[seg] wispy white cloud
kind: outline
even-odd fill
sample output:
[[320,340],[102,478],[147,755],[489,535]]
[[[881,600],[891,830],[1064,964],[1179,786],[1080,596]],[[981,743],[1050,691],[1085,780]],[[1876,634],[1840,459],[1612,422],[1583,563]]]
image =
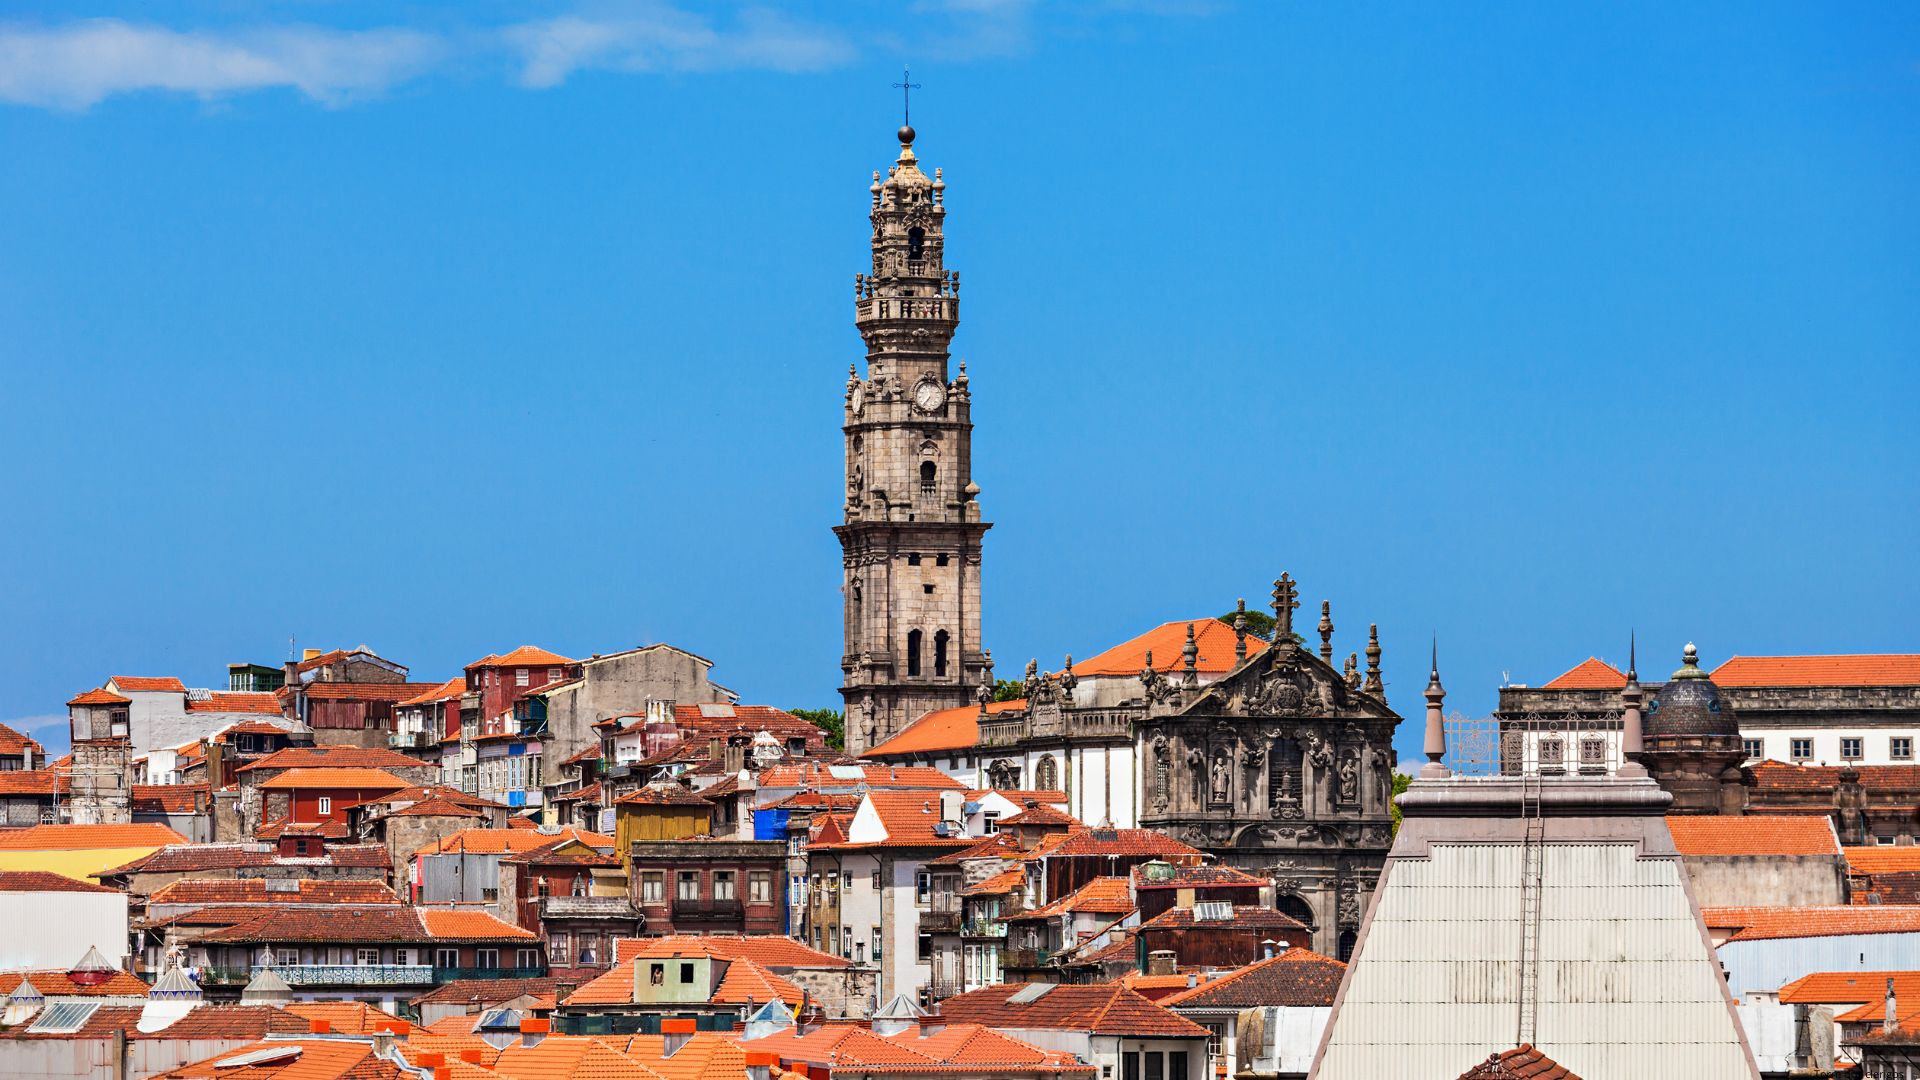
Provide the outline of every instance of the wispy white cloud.
[[150,91],[184,93],[206,98],[270,88],[291,88],[316,101],[333,106],[373,94],[431,68],[445,53],[444,43],[435,36],[406,29],[340,30],[305,25],[222,32],[181,31],[99,18],[57,27],[0,27],[0,100],[21,104],[83,110],[114,94]]
[[570,15],[505,27],[501,37],[521,58],[520,80],[529,87],[547,87],[559,84],[575,71],[590,69],[636,72],[755,69],[789,72],[819,71],[850,62],[858,53],[854,43],[841,32],[803,22],[771,8],[747,8],[729,25],[662,4],[648,4],[610,16]]

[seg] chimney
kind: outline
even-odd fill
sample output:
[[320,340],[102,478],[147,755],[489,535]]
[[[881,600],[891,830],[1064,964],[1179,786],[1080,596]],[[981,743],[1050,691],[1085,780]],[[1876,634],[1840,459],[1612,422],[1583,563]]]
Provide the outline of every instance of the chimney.
[[433,1069],[433,1080],[451,1080],[451,1071],[450,1066],[443,1064]]
[[521,1019],[520,1028],[523,1045],[527,1047],[537,1046],[546,1038],[550,1031],[551,1021],[544,1018],[529,1018]]
[[940,794],[940,818],[944,821],[962,822],[963,804],[963,792],[950,790],[943,790]]
[[747,1080],[771,1080],[772,1068],[778,1064],[778,1055],[770,1052],[752,1051],[745,1054]]
[[1261,941],[1262,955],[1263,959],[1270,959],[1276,955],[1277,943],[1274,939],[1268,938]]
[[299,683],[298,672],[298,661],[288,660],[283,664],[283,684],[289,688],[297,687]]
[[1187,984],[1189,990],[1197,987],[1198,983],[1197,973],[1189,972]]
[[463,1062],[471,1064],[477,1064],[481,1062],[483,1056],[483,1052],[480,1048],[474,1047],[464,1048],[459,1051],[459,1059]]
[[446,1061],[445,1052],[425,1052],[419,1055],[417,1064],[421,1067],[430,1069],[445,1065]]
[[691,1019],[664,1019],[661,1023],[661,1032],[663,1036],[663,1056],[670,1058],[690,1040],[695,1030],[696,1022]]
[[331,1025],[330,1020],[322,1019],[313,1019],[310,1023],[310,1033],[316,1035],[323,1035],[331,1033]]
[[311,660],[321,655],[321,650],[314,648],[303,649],[302,660]]
[[1145,975],[1170,975],[1176,973],[1175,951],[1171,950],[1156,950],[1148,954],[1147,964]]
[[1897,1028],[1896,1013],[1897,1003],[1894,978],[1889,977],[1886,982],[1883,1028],[1883,1032],[1892,1032]]

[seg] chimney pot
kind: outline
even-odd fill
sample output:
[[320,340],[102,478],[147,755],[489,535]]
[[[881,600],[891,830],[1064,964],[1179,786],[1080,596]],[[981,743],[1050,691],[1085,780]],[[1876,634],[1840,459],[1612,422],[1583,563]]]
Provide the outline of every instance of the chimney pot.
[[331,1033],[331,1024],[329,1020],[323,1019],[313,1019],[310,1024],[310,1034],[327,1034]]

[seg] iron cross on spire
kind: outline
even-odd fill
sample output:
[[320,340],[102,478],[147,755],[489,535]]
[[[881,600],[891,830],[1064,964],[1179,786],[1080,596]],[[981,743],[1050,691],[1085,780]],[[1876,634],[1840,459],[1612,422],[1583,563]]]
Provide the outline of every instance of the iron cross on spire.
[[1283,572],[1281,578],[1275,581],[1272,595],[1275,619],[1274,643],[1279,644],[1292,639],[1292,612],[1300,606],[1297,596],[1296,583],[1291,579],[1289,574]]
[[892,88],[903,89],[903,125],[910,127],[910,93],[912,89],[922,88],[921,84],[910,82],[910,68],[903,67],[903,81],[892,84]]

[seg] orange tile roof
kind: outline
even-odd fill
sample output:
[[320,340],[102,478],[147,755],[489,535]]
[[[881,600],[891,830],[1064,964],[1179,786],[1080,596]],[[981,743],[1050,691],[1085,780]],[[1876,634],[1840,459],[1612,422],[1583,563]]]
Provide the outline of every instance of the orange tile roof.
[[1051,806],[1045,805],[1036,805],[1022,810],[1000,821],[999,826],[1004,827],[1015,825],[1031,826],[1054,825],[1085,825],[1077,819]]
[[1176,856],[1198,860],[1201,854],[1198,850],[1155,830],[1139,829],[1084,828],[1048,837],[1047,853],[1055,856],[1120,855]]
[[395,812],[393,816],[447,816],[485,818],[484,812],[469,806],[458,803],[444,796],[434,796],[409,805]]
[[295,1002],[281,1006],[287,1011],[308,1020],[326,1020],[333,1034],[373,1035],[377,1033],[380,1025],[394,1025],[402,1022],[401,1018],[361,1002]]
[[791,982],[749,959],[742,958],[729,961],[724,976],[711,995],[710,1002],[729,1004],[746,1004],[749,1000],[762,1004],[775,998],[795,1008],[799,1007],[803,996],[802,991]]
[[634,1000],[635,970],[639,958],[629,958],[623,960],[603,974],[583,983],[561,1000],[561,1005],[574,1006],[632,1004]]
[[[198,1080],[217,1077],[221,1080],[365,1080],[380,1080],[401,1075],[392,1065],[376,1060],[371,1042],[309,1039],[265,1041],[242,1046],[157,1076],[153,1080]],[[234,1065],[229,1063],[263,1052],[272,1052],[255,1064]]]
[[175,677],[141,677],[113,676],[108,681],[123,692],[169,692],[186,693],[186,688],[182,681]]
[[430,704],[459,698],[466,693],[466,682],[464,676],[453,678],[442,684],[415,697],[397,703],[398,707],[404,707]]
[[1159,1000],[1169,1008],[1216,1009],[1237,1009],[1267,1006],[1302,1007],[1331,1006],[1347,966],[1342,962],[1301,947],[1291,947],[1274,956],[1221,975],[1197,987]]
[[534,849],[563,838],[575,839],[597,849],[611,849],[615,843],[615,838],[569,826],[550,834],[531,829],[511,828],[502,829],[478,828],[461,830],[418,849],[414,855],[462,853],[477,854],[515,854]]
[[1488,1059],[1460,1076],[1457,1080],[1582,1080],[1577,1075],[1557,1063],[1530,1044],[1523,1044],[1517,1048],[1490,1055]]
[[[308,698],[327,700],[380,701],[395,703],[409,699],[435,688],[440,684],[327,682],[304,684],[299,688]],[[276,694],[285,695],[290,688],[283,688]]]
[[130,824],[50,824],[0,831],[0,850],[68,850],[159,847],[188,843],[188,838],[163,825],[148,823]]
[[538,935],[521,927],[507,923],[490,914],[479,911],[440,909],[423,907],[417,910],[423,926],[433,938],[449,940],[492,940],[504,938],[536,939]]
[[1839,971],[1810,973],[1779,987],[1779,1000],[1785,1004],[1817,1004],[1822,1005],[1868,1003],[1883,1004],[1887,980],[1894,979],[1897,1001],[1915,1001],[1920,992],[1920,971]]
[[67,702],[67,706],[77,706],[107,704],[130,704],[130,699],[118,695],[102,687],[90,690],[78,695]]
[[1677,849],[1684,856],[1702,857],[1721,856],[1800,856],[1841,854],[1838,837],[1826,815],[1756,815],[1740,816],[1672,815],[1666,819]]
[[1920,686],[1920,654],[1843,654],[1819,656],[1733,656],[1712,671],[1713,682],[1724,687],[1871,686]]
[[1737,928],[1730,941],[1897,933],[1920,933],[1920,905],[1851,905],[1847,906],[1703,908],[1702,914],[1708,928]]
[[1050,918],[1071,913],[1085,912],[1093,914],[1126,915],[1135,909],[1127,877],[1096,877],[1073,892],[1033,910],[1009,917],[1018,920]]
[[1874,874],[1904,872],[1920,872],[1920,846],[1875,845],[1871,846],[1847,846],[1842,849],[1851,869],[1857,872]]
[[19,986],[23,979],[29,979],[43,996],[132,997],[145,998],[150,988],[143,980],[125,971],[115,971],[105,982],[89,985],[74,982],[67,970],[16,970],[0,973],[0,995],[8,995]]
[[[244,734],[253,734],[291,736],[293,732],[284,727],[263,721],[249,721],[232,722],[214,736],[216,741],[225,742],[229,736]],[[196,743],[189,745],[198,746],[202,744]]]
[[660,1080],[662,1076],[598,1039],[585,1036],[550,1035],[535,1045],[515,1043],[504,1048],[491,1067],[498,1075],[515,1080]]
[[1626,682],[1626,674],[1605,661],[1591,657],[1544,684],[1543,689],[1567,690],[1572,689],[1624,689]]
[[282,711],[277,694],[269,692],[233,692],[217,691],[208,693],[202,697],[191,697],[187,700],[186,709],[191,712],[211,712],[280,715]]
[[944,999],[941,1003],[942,1020],[959,1023],[977,1023],[992,1027],[1073,1029],[1097,1034],[1133,1037],[1204,1037],[1208,1030],[1150,1001],[1117,983],[1087,985],[1059,984],[1029,1003],[1013,1003],[1008,1000],[1028,984],[1009,983],[990,986]]
[[[1196,670],[1204,674],[1223,674],[1235,666],[1236,635],[1231,627],[1212,617],[1166,622],[1138,636],[1073,665],[1077,677],[1112,676],[1135,676],[1145,668],[1147,652],[1152,652],[1154,669],[1164,673],[1184,669],[1184,648],[1188,625],[1193,626],[1197,648]],[[1247,639],[1248,656],[1256,655],[1269,646],[1264,640],[1249,635]]]
[[402,899],[383,882],[371,879],[301,879],[294,881],[292,890],[268,889],[268,880],[260,878],[184,878],[165,885],[148,897],[149,906],[171,904],[238,904],[261,903],[302,904],[399,904]]
[[371,768],[384,769],[425,767],[429,763],[382,747],[369,748],[342,746],[313,746],[309,747],[286,747],[240,767],[237,772],[259,770],[305,768]]
[[815,839],[810,846],[818,847],[863,848],[879,846],[967,847],[977,843],[977,838],[937,836],[934,828],[940,821],[938,793],[925,791],[868,791],[864,801],[872,808],[886,834],[885,839],[870,841]]
[[389,791],[412,786],[409,782],[379,768],[348,767],[344,768],[293,768],[272,777],[259,785],[263,789],[314,789]]
[[773,765],[760,771],[756,779],[759,788],[856,788],[863,785],[870,789],[965,789],[959,781],[935,768],[923,766],[860,764],[852,766],[862,769],[862,776],[857,779],[836,777],[828,770],[847,767],[806,760]]
[[929,1027],[913,1026],[896,1035],[881,1037],[865,1027],[836,1022],[803,1034],[790,1030],[750,1043],[754,1050],[772,1053],[784,1061],[862,1073],[1065,1076],[1090,1077],[1095,1067],[1081,1063],[1069,1052],[1048,1050],[976,1023],[951,1023]]
[[504,655],[490,655],[468,665],[469,669],[508,667],[560,666],[575,664],[574,660],[532,645],[524,645]]
[[28,737],[4,724],[0,724],[0,755],[20,755],[30,750],[37,755],[44,756],[44,747],[38,741]]
[[747,958],[767,968],[844,968],[852,965],[845,958],[817,950],[793,938],[775,934],[748,935],[730,934],[703,934],[699,935],[674,935],[658,938],[618,938],[615,942],[615,961],[620,962],[639,955],[641,951],[659,948],[697,948],[724,959]]
[[[863,757],[930,753],[971,748],[977,745],[979,706],[973,705],[936,710],[927,713],[890,738],[864,752]],[[986,710],[990,715],[1026,709],[1027,701],[1023,698],[989,703]]]
[[19,871],[0,871],[0,892],[101,892],[114,893],[120,891],[93,883],[84,882],[55,873],[46,871],[23,870]]
[[1025,884],[1025,874],[1023,869],[1017,867],[1002,871],[973,885],[962,889],[960,894],[968,896],[987,896],[1004,895]]

